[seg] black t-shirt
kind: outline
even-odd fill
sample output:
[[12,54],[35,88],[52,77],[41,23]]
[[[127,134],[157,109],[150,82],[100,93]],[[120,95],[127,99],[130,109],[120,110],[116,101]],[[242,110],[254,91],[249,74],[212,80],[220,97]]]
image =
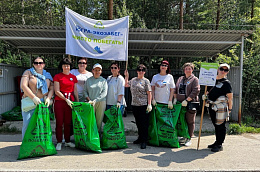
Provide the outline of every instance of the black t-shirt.
[[226,94],[231,93],[232,93],[232,89],[230,81],[225,78],[221,78],[223,79],[218,79],[217,78],[216,83],[212,90],[211,88],[213,87],[208,87],[207,91],[209,91],[209,92],[208,96],[209,100],[216,101],[217,98],[221,96],[226,96]]

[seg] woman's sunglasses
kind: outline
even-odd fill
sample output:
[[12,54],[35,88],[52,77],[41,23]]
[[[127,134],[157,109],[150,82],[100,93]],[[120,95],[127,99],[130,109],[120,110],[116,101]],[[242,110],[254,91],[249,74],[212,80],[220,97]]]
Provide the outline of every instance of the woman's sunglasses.
[[162,64],[160,65],[163,67],[168,67],[168,65]]
[[225,69],[221,67],[221,68],[218,69],[221,71],[228,72],[230,70],[226,69]]
[[82,62],[78,62],[78,64],[86,64],[88,63]]
[[145,72],[145,69],[137,69],[137,71],[142,72],[140,71]]
[[109,67],[112,69],[117,69],[117,67]]
[[40,64],[40,65],[45,63],[43,62],[34,62],[32,63],[36,65]]

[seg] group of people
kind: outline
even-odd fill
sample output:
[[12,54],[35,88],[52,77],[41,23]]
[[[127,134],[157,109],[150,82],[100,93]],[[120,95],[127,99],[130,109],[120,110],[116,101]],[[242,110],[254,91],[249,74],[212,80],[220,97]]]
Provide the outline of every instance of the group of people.
[[[52,95],[55,95],[54,102],[54,109],[56,121],[56,137],[57,141],[56,150],[61,150],[64,129],[65,146],[72,147],[76,146],[70,141],[72,121],[72,105],[74,101],[78,102],[87,102],[93,105],[98,129],[99,133],[101,133],[104,111],[114,105],[118,107],[123,115],[126,103],[124,96],[125,87],[130,87],[132,98],[131,103],[138,131],[138,138],[132,143],[140,145],[141,149],[145,149],[147,144],[148,138],[149,116],[152,109],[157,104],[166,104],[170,110],[178,100],[184,106],[188,106],[192,102],[199,102],[198,96],[200,91],[200,86],[198,82],[198,78],[193,74],[194,66],[192,63],[184,63],[183,70],[185,75],[179,78],[175,84],[173,76],[170,73],[170,63],[164,59],[161,63],[157,74],[153,76],[151,83],[145,76],[147,69],[145,65],[141,64],[137,66],[137,76],[129,80],[129,74],[127,70],[124,71],[125,79],[120,73],[120,67],[119,63],[115,62],[110,65],[111,75],[106,79],[101,76],[102,72],[102,66],[98,63],[94,65],[91,72],[86,70],[87,64],[87,58],[78,58],[78,69],[72,69],[72,64],[69,58],[65,58],[60,62],[59,67],[63,72],[56,74],[53,79],[50,74],[44,70],[45,63],[43,58],[37,57],[33,62],[33,67],[25,71],[22,76],[21,84],[21,88],[24,93],[23,97],[30,97],[36,105],[42,102],[48,106],[51,104]],[[228,64],[222,64],[218,71],[217,81],[215,87],[209,88],[208,95],[202,96],[203,100],[208,99],[209,104],[209,112],[216,131],[216,140],[213,144],[208,146],[213,151],[218,151],[223,150],[222,144],[224,141],[226,132],[224,116],[220,119],[220,113],[215,110],[221,107],[216,104],[216,100],[222,103],[226,103],[224,108],[228,108],[228,113],[232,108],[232,90],[230,82],[225,78],[230,68]],[[194,137],[195,119],[197,109],[187,109],[185,116],[188,125],[188,129],[190,137]],[[22,112],[23,122],[22,137],[24,137],[27,127],[35,109],[27,112]],[[191,146],[191,139],[184,138],[179,141],[187,146]],[[219,100],[218,97],[224,97],[225,100]]]

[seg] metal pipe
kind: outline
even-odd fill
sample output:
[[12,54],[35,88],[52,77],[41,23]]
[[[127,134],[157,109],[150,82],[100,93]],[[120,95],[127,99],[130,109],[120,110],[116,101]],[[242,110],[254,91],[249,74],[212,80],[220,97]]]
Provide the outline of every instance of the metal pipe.
[[241,126],[241,116],[242,108],[241,110],[242,100],[242,84],[243,68],[243,57],[244,41],[244,35],[242,35],[241,40],[242,43],[241,44],[240,59],[240,80],[239,87],[240,85],[239,98],[239,103],[238,118],[238,122]]

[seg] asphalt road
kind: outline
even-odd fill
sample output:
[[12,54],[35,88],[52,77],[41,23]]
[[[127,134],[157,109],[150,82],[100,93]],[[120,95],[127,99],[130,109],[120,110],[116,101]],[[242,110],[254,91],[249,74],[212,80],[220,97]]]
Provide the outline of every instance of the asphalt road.
[[215,153],[211,152],[207,147],[207,145],[213,143],[215,136],[213,135],[205,135],[201,137],[199,150],[197,150],[197,142],[198,138],[192,138],[192,146],[188,147],[174,148],[155,147],[149,146],[145,149],[140,149],[139,146],[131,143],[136,139],[136,136],[127,136],[128,148],[119,150],[106,150],[99,154],[80,150],[73,148],[68,148],[63,145],[62,150],[58,152],[58,154],[51,156],[33,158],[21,160],[17,160],[18,155],[21,143],[21,134],[16,135],[0,135],[0,171],[260,171],[260,134],[231,135],[227,135],[223,151]]

